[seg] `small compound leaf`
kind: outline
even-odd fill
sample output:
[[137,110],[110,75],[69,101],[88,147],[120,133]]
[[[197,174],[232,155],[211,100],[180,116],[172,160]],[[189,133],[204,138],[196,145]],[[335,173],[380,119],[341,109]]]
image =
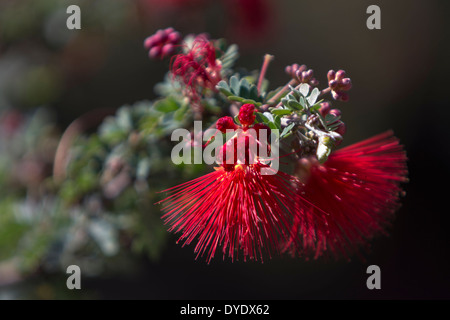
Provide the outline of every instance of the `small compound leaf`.
[[292,129],[295,125],[295,123],[292,123],[290,124],[286,127],[285,127],[280,135],[280,139],[285,137],[286,135],[290,133]]

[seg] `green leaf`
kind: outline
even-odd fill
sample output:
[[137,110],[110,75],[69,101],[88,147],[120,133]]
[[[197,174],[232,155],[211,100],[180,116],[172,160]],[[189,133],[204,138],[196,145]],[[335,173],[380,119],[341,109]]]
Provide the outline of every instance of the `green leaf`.
[[256,100],[255,101],[259,99],[259,96],[257,88],[255,85],[252,85],[250,89],[249,95],[250,99]]
[[340,119],[340,116],[337,116],[337,117],[331,114],[327,114],[325,117],[325,121],[328,125],[329,124],[333,123]]
[[274,120],[275,123],[278,129],[281,130],[281,117],[277,115],[275,115]]
[[232,93],[235,95],[239,96],[240,92],[240,82],[237,76],[232,76],[230,79],[230,83],[229,85]]
[[324,100],[322,99],[318,101],[315,104],[310,107],[310,110],[314,111],[318,111],[321,106],[321,104]]
[[275,109],[271,110],[271,112],[272,114],[281,116],[286,115],[290,115],[292,112],[292,110],[286,109]]
[[258,107],[262,105],[262,103],[260,102],[255,101],[251,99],[243,99],[241,102],[245,104],[252,104]]
[[155,102],[154,107],[157,110],[164,113],[167,113],[175,111],[178,109],[179,109],[179,105],[177,101],[172,97],[168,97],[166,98]]
[[227,69],[231,68],[239,56],[238,48],[239,47],[235,44],[229,46],[225,53],[219,58],[221,60],[222,64],[222,69],[226,70]]
[[292,123],[290,124],[286,127],[285,127],[280,136],[280,139],[284,138],[286,136],[290,133],[291,133],[291,129],[295,126],[295,123]]
[[156,115],[148,115],[142,119],[140,124],[140,128],[145,134],[149,134],[150,133],[158,126],[160,118]]
[[259,112],[258,112],[254,115],[256,115],[256,119],[258,123],[263,123],[267,124],[271,122],[269,120],[266,116]]
[[141,180],[146,180],[150,172],[151,163],[149,159],[147,158],[141,158],[137,165],[136,173],[136,177]]
[[288,104],[289,108],[298,110],[302,110],[303,108],[303,106],[299,103],[293,100],[288,101]]
[[232,101],[243,102],[244,99],[242,97],[231,95],[233,96],[229,96],[228,99]]
[[226,82],[227,81],[221,80],[216,86],[216,88],[226,96],[228,97],[229,96],[233,95],[230,88]]
[[116,120],[117,123],[120,128],[126,131],[131,130],[133,126],[133,123],[131,114],[130,109],[126,107],[122,107],[117,111]]
[[235,115],[237,116],[234,116],[234,119],[235,123],[239,125],[240,127],[241,125],[241,124],[239,120],[239,115]]
[[240,80],[239,87],[239,95],[244,97],[248,97],[250,92],[250,84],[247,79],[243,78]]
[[299,102],[302,107],[306,109],[308,106],[304,97],[303,96],[301,97],[300,98]]
[[180,122],[184,119],[187,118],[187,114],[189,110],[189,106],[187,103],[183,103],[183,104],[174,114],[174,120]]
[[292,90],[292,95],[294,96],[295,100],[297,100],[298,101],[302,95],[301,95],[300,91],[299,91],[291,86],[290,85],[291,92]]
[[259,102],[257,102],[255,101],[250,99],[246,99],[242,97],[236,96],[230,96],[227,98],[231,101],[234,101],[239,102],[243,104],[252,104],[259,107],[259,106],[263,105]]
[[275,123],[273,122],[270,122],[266,123],[269,127],[271,130],[279,130],[279,129]]

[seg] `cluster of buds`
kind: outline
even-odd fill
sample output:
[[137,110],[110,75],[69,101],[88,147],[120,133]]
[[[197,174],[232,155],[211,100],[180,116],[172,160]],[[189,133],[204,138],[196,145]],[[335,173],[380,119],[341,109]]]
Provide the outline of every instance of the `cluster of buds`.
[[145,49],[149,50],[149,57],[154,59],[157,58],[162,58],[173,55],[176,50],[176,46],[180,43],[181,39],[180,33],[176,31],[172,28],[168,28],[163,30],[161,29],[154,34],[150,36],[145,39],[144,44]]
[[295,79],[300,83],[306,83],[312,85],[310,86],[314,86],[318,85],[318,81],[314,78],[314,74],[312,69],[307,69],[306,65],[302,65],[295,64],[288,66],[285,68],[285,72],[294,79]]
[[335,100],[348,101],[349,98],[347,93],[345,91],[350,90],[352,86],[351,79],[347,77],[344,70],[340,70],[336,72],[334,70],[330,70],[327,75],[329,87],[330,87],[332,96]]

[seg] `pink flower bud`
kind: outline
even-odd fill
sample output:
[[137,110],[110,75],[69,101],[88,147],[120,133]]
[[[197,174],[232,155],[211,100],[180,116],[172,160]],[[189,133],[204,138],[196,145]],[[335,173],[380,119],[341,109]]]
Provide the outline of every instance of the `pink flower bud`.
[[331,89],[336,89],[338,86],[338,82],[335,80],[331,80],[330,82],[329,80],[329,85]]
[[329,111],[329,115],[330,114],[334,116],[337,117],[341,116],[341,111],[337,109],[332,109]]
[[152,36],[147,37],[144,42],[144,46],[147,50],[151,50],[149,49],[154,46],[156,41],[155,42],[155,38],[152,34]]
[[151,48],[149,52],[149,57],[154,59],[155,58],[159,57],[161,53],[161,48],[160,46],[156,46],[152,48]]
[[340,89],[344,91],[346,91],[350,90],[352,86],[351,79],[349,78],[344,78],[341,82],[341,84]]
[[328,81],[334,80],[336,76],[336,74],[334,70],[329,70],[327,74]]
[[167,34],[163,31],[165,30],[158,30],[155,35],[155,37],[157,40],[157,44],[160,44],[166,41],[167,39]]
[[336,74],[335,79],[339,81],[340,81],[347,76],[346,75],[346,74],[344,70],[340,70],[336,72]]
[[349,100],[349,95],[345,92],[341,92],[340,99],[341,101],[346,102]]
[[324,117],[325,116],[328,114],[331,108],[331,105],[327,102],[323,102],[325,103],[321,103],[321,105],[319,109],[320,114]]
[[292,73],[292,66],[286,66],[285,70],[286,74],[291,75]]
[[174,32],[175,31],[172,27],[168,27],[170,28],[165,28],[167,29],[163,30],[164,31],[166,35],[168,35]]
[[337,133],[341,135],[342,137],[346,132],[346,127],[345,123],[344,123],[341,121],[339,121],[340,123],[338,127],[335,131]]
[[170,33],[168,36],[168,42],[169,42],[175,45],[176,44],[177,44],[181,41],[181,37],[180,33],[175,31],[175,32]]
[[306,68],[306,66],[304,65],[300,65],[295,63],[295,64],[290,65],[285,68],[285,72],[290,76],[294,78],[296,77],[299,78],[301,77],[301,72],[305,70]]
[[342,92],[338,92],[333,90],[331,92],[333,99],[337,100],[341,100],[340,99],[342,95]]
[[168,43],[163,46],[161,52],[162,57],[168,56],[173,54],[175,51],[175,46],[172,44]]

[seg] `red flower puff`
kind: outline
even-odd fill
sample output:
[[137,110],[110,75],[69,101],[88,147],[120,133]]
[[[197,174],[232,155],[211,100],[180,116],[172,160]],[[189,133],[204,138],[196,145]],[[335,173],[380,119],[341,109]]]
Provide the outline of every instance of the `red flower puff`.
[[316,258],[323,254],[330,254],[336,257],[343,256],[347,257],[353,253],[357,253],[360,247],[367,244],[367,240],[378,234],[386,234],[386,227],[389,226],[394,212],[399,206],[399,197],[402,192],[399,183],[407,181],[406,153],[393,133],[389,131],[344,148],[333,153],[322,166],[317,160],[301,160],[297,168],[297,174],[305,185],[300,189],[302,197],[314,205],[302,206],[302,219],[296,215],[294,226],[295,244],[302,241],[303,253]]
[[[223,146],[219,157],[223,157],[225,163],[221,164],[211,173],[167,190],[170,195],[162,201],[165,222],[171,224],[169,231],[182,232],[179,241],[189,244],[198,236],[198,241],[195,250],[197,257],[206,253],[208,262],[213,258],[218,247],[222,246],[223,256],[228,255],[233,260],[238,257],[241,251],[244,259],[263,259],[263,252],[267,252],[270,257],[272,251],[280,249],[280,245],[292,238],[291,228],[293,220],[292,215],[300,210],[296,207],[304,201],[294,186],[299,182],[295,177],[281,172],[272,171],[273,175],[263,175],[261,169],[274,170],[267,165],[258,160],[258,155],[248,154],[250,148],[244,147],[245,156],[240,155],[234,156],[234,163],[230,165],[229,160],[233,161],[233,157],[225,157],[226,149],[231,146],[238,146],[244,143],[259,143],[253,135],[248,134],[246,130],[239,129],[234,137]],[[235,125],[229,123],[230,117],[217,121],[220,128],[234,129]],[[248,117],[248,108],[244,108]],[[257,126],[255,130],[258,131],[261,126]]]
[[197,100],[203,87],[214,90],[216,85],[221,79],[220,71],[221,67],[220,63],[216,58],[216,50],[211,41],[204,35],[198,35],[195,39],[191,47],[187,53],[178,54],[172,58],[171,71],[173,76],[181,80],[191,92],[193,100]]

